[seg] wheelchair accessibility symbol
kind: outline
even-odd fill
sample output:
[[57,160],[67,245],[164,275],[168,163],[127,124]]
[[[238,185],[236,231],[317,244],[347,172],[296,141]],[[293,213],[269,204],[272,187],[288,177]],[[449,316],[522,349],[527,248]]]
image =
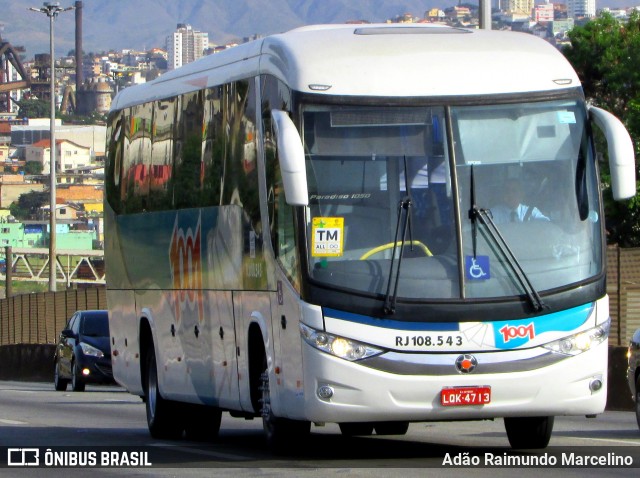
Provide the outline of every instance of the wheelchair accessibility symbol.
[[490,279],[490,265],[489,256],[465,256],[465,273],[466,279],[471,281],[476,280],[485,280]]

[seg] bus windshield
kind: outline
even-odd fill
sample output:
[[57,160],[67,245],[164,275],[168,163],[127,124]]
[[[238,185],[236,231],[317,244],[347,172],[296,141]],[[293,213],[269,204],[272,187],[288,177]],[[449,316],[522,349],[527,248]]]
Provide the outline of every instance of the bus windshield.
[[303,110],[304,143],[308,157],[309,206],[306,211],[310,279],[328,286],[372,295],[412,299],[501,298],[535,294],[587,280],[602,273],[601,213],[594,159],[587,133],[584,102],[574,99],[498,105],[435,107],[306,106]]

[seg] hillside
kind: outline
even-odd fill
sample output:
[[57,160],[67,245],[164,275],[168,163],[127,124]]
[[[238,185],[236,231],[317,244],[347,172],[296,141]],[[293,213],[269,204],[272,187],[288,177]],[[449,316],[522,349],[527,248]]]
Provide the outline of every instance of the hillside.
[[[209,33],[210,43],[219,44],[257,34],[263,35],[285,31],[303,25],[315,23],[341,23],[349,20],[364,19],[371,21],[383,21],[406,12],[422,16],[428,7],[439,4],[437,0],[197,0],[83,0],[83,36],[84,50],[97,52],[111,49],[164,47],[166,36],[175,30],[177,23],[190,23],[195,29]],[[42,2],[30,0],[0,0],[0,23],[4,24],[4,31],[0,32],[4,40],[9,41],[15,46],[25,45],[28,57],[32,57],[34,53],[47,52],[49,47],[48,19],[44,14],[28,11],[29,7],[40,7]],[[55,22],[55,50],[63,54],[74,48],[74,11],[60,13]],[[65,7],[75,5],[73,0],[60,0],[60,6]]]
[[[262,35],[280,32],[304,25],[318,23],[342,23],[346,21],[363,19],[373,22],[379,22],[408,12],[420,17],[427,10],[435,6],[443,8],[458,4],[458,0],[134,0],[83,0],[83,39],[85,52],[99,52],[111,49],[164,47],[166,37],[175,30],[177,23],[188,23],[198,30],[208,32],[211,43],[220,44],[256,34]],[[28,11],[29,7],[40,7],[43,2],[35,0],[0,0],[0,24],[4,24],[4,30],[0,30],[3,39],[10,42],[15,46],[24,45],[27,50],[27,57],[33,57],[34,53],[49,52],[49,19],[44,14]],[[56,52],[63,54],[74,48],[74,11],[59,14],[55,24],[55,42]],[[597,8],[608,6],[618,8],[633,4],[632,0],[598,0]],[[74,0],[60,0],[60,6],[65,7],[74,5]]]

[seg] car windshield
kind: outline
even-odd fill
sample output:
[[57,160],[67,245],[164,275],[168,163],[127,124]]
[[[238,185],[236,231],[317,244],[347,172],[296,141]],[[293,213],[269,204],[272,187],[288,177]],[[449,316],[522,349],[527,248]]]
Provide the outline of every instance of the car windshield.
[[[414,299],[515,296],[560,287],[593,277],[601,272],[600,207],[595,166],[586,131],[584,104],[580,101],[568,100],[499,105],[451,107],[447,118],[445,107],[383,107],[307,106],[303,111],[304,144],[308,154],[309,205],[307,212],[309,274],[313,280],[338,288]],[[473,208],[484,211],[513,256],[508,256],[484,221],[474,221]],[[449,146],[447,138],[453,138],[453,147]]]
[[109,337],[109,331],[108,314],[106,313],[96,313],[83,315],[82,323],[80,333],[83,335],[93,337]]

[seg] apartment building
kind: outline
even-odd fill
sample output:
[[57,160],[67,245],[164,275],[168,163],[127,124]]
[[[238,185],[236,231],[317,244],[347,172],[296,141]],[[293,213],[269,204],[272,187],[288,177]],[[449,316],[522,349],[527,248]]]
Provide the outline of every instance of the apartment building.
[[596,16],[596,4],[595,0],[566,0],[567,8],[567,12],[568,18],[580,18],[584,17],[588,18],[592,18]]
[[175,69],[181,66],[194,61],[203,56],[205,52],[209,47],[208,33],[198,31],[193,29],[191,25],[187,24],[178,24],[175,32],[167,37],[167,53],[168,51],[167,65],[168,69]]

